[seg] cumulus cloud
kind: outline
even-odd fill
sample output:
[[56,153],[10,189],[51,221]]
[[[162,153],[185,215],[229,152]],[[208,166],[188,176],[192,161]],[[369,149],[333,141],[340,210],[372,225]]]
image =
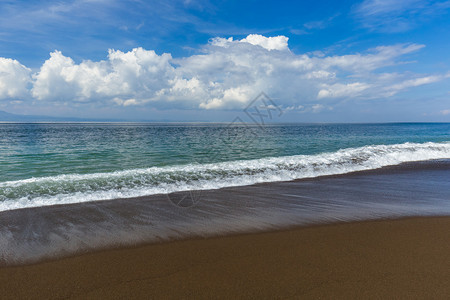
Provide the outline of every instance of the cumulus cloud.
[[401,57],[421,49],[424,45],[408,44],[376,47],[365,52],[339,56],[296,54],[288,48],[288,38],[283,36],[269,37],[250,35],[240,41],[229,38],[215,38],[201,48],[200,54],[175,59],[168,53],[158,54],[151,50],[136,48],[128,52],[109,50],[107,59],[99,61],[86,60],[79,63],[57,51],[53,51],[37,72],[33,74],[30,69],[11,59],[0,59],[0,75],[3,79],[0,83],[0,98],[15,100],[36,99],[45,102],[62,101],[66,103],[98,102],[107,105],[129,106],[138,105],[150,105],[158,107],[196,108],[205,109],[223,109],[244,108],[261,90],[277,98],[282,109],[315,112],[331,109],[332,102],[341,99],[366,99],[391,96],[404,90],[445,79],[444,75],[419,75],[411,73],[398,73],[380,72],[381,69],[401,63]]
[[122,104],[127,101],[120,99],[137,98],[134,102],[155,98],[155,93],[159,90],[170,85],[170,81],[173,77],[174,68],[169,62],[172,58],[170,54],[157,55],[154,51],[148,51],[141,48],[136,48],[126,53],[119,51],[109,50],[108,60],[99,62],[85,61],[76,65],[73,60],[58,51],[51,53],[51,57],[45,62],[38,73],[34,75],[34,84],[32,90],[33,96],[38,99],[59,100],[90,101],[94,99],[114,98],[116,103]]
[[268,50],[289,50],[288,46],[288,42],[289,38],[284,36],[268,37],[256,34],[250,34],[245,38],[240,40],[234,41],[233,37],[227,38],[222,38],[218,37],[211,39],[210,44],[215,46],[224,47],[226,48],[237,42],[246,43],[257,46],[261,47]]
[[262,47],[268,50],[288,50],[288,38],[284,36],[269,37],[265,37],[257,34],[253,34],[249,35],[245,38],[240,41],[243,42],[249,43],[253,45],[257,45]]
[[0,99],[6,99],[25,98],[28,94],[28,86],[30,82],[31,78],[31,70],[21,64],[16,60],[5,58],[0,58]]

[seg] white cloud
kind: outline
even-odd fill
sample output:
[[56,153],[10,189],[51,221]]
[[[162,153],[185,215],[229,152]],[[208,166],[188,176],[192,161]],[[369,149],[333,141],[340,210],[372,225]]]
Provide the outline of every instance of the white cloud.
[[211,45],[220,47],[227,48],[238,42],[243,43],[247,43],[255,46],[259,46],[267,50],[277,50],[281,51],[285,50],[289,50],[288,46],[288,42],[289,38],[284,36],[268,37],[256,34],[249,34],[246,38],[239,40],[235,41],[232,37],[227,38],[223,38],[217,37],[210,40]]
[[32,91],[33,96],[40,100],[63,100],[86,101],[111,97],[116,99],[125,98],[137,98],[135,105],[145,99],[152,99],[159,90],[170,85],[170,80],[174,78],[174,69],[169,62],[172,58],[170,54],[157,55],[154,51],[148,51],[141,48],[136,48],[126,53],[119,51],[110,50],[107,61],[94,62],[90,61],[84,61],[77,65],[71,58],[65,57],[60,51],[51,52],[51,57],[45,62],[38,73],[34,75],[34,85]]
[[5,58],[0,58],[0,99],[6,99],[23,98],[28,95],[28,85],[30,81],[31,70],[21,64],[16,60]]
[[325,108],[324,105],[320,104],[316,104],[312,106],[312,111],[315,113],[317,113],[321,111]]
[[440,114],[445,115],[450,115],[450,109],[445,109],[447,110],[442,110],[441,109]]
[[305,78],[310,79],[318,79],[335,78],[336,76],[337,75],[333,72],[330,72],[325,70],[320,70],[316,71],[313,71],[305,75]]
[[74,86],[73,81],[67,76],[69,72],[78,67],[74,65],[73,59],[63,56],[60,51],[56,51],[50,54],[50,58],[45,62],[41,68],[39,73],[32,75],[35,80],[32,90],[32,95],[39,100],[46,99],[60,99],[65,100],[66,96],[73,95],[76,91],[76,86]]
[[[416,44],[404,45],[381,46],[362,53],[339,56],[296,54],[289,50],[287,37],[266,37],[258,35],[251,35],[242,40],[215,38],[202,48],[201,54],[175,59],[168,53],[158,55],[152,50],[136,48],[128,52],[110,50],[107,59],[95,62],[87,60],[79,63],[57,51],[51,53],[50,57],[35,74],[18,62],[8,59],[0,59],[0,74],[6,79],[0,82],[0,97],[15,100],[37,99],[44,102],[88,102],[116,106],[149,105],[162,108],[226,109],[243,108],[262,90],[277,98],[279,106],[310,112],[318,112],[332,102],[350,98],[365,99],[391,96],[404,90],[445,79],[446,75],[420,75],[409,72],[401,73],[380,73],[380,68],[401,63],[400,58],[424,47]],[[317,107],[317,100],[322,102]]]
[[284,109],[284,112],[291,111],[300,111],[304,110],[305,107],[302,105],[291,105],[293,106],[289,106]]
[[284,36],[269,37],[265,37],[261,35],[255,34],[250,34],[245,38],[240,41],[243,42],[249,43],[253,45],[257,45],[262,47],[268,50],[288,50],[288,38]]
[[324,84],[324,89],[320,90],[317,97],[318,99],[327,98],[344,98],[360,96],[362,92],[370,87],[370,85],[365,83],[355,82],[354,83],[344,84],[338,83],[331,85]]
[[223,47],[228,47],[233,41],[234,40],[233,37],[225,38],[217,37],[210,39],[210,44],[214,46]]
[[393,65],[396,63],[396,59],[401,56],[419,50],[426,46],[418,44],[398,44],[391,46],[380,46],[373,49],[367,54],[357,54],[338,56],[332,56],[323,58],[317,60],[322,62],[324,68],[335,67],[355,72],[362,72],[371,71],[383,67]]
[[413,9],[415,7],[420,7],[424,4],[422,0],[398,0],[394,1],[390,0],[365,0],[357,7],[357,11],[366,16],[386,14],[389,13],[394,13],[398,14],[404,11]]
[[450,1],[442,1],[430,0],[426,1],[420,0],[366,0],[355,6],[354,11],[355,15],[360,21],[364,27],[374,30],[385,32],[403,32],[411,29],[415,27],[420,23],[432,20],[434,16],[445,15],[450,7]]
[[387,88],[390,90],[397,91],[405,89],[410,87],[414,87],[422,85],[428,84],[442,80],[445,76],[425,76],[427,77],[422,77],[411,79],[405,80],[399,83],[395,84],[392,85]]

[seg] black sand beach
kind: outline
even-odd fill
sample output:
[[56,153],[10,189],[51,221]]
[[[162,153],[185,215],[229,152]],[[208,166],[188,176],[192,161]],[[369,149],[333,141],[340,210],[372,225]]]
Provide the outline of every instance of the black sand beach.
[[1,245],[0,292],[6,298],[24,297],[45,298],[116,296],[204,297],[223,296],[269,297],[332,296],[427,296],[443,297],[449,293],[450,225],[448,217],[435,217],[450,215],[450,162],[446,160],[411,163],[376,170],[286,182],[270,183],[203,191],[194,197],[195,206],[181,207],[174,205],[173,200],[181,198],[165,195],[13,210],[0,213]]

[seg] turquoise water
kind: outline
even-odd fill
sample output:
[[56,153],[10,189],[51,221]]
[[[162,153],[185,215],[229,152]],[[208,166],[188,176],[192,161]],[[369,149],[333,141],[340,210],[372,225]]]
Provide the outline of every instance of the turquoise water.
[[206,189],[333,174],[376,168],[408,161],[450,158],[450,123],[437,124],[279,124],[260,127],[256,125],[198,124],[0,124],[0,210],[25,207],[129,197],[194,189]]

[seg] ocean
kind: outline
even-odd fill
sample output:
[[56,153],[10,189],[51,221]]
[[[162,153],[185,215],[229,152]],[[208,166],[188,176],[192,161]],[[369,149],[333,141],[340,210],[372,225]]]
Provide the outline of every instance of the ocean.
[[272,124],[261,126],[254,124],[96,124],[5,124],[0,124],[0,264],[19,264],[112,247],[166,241],[176,239],[278,229],[299,225],[413,216],[450,215],[450,123],[352,124]]
[[256,183],[282,181],[367,170],[413,161],[450,158],[450,124],[412,124],[283,124],[268,125],[188,124],[0,124],[0,211],[20,208],[141,196],[190,190],[214,189],[233,186],[250,185]]

